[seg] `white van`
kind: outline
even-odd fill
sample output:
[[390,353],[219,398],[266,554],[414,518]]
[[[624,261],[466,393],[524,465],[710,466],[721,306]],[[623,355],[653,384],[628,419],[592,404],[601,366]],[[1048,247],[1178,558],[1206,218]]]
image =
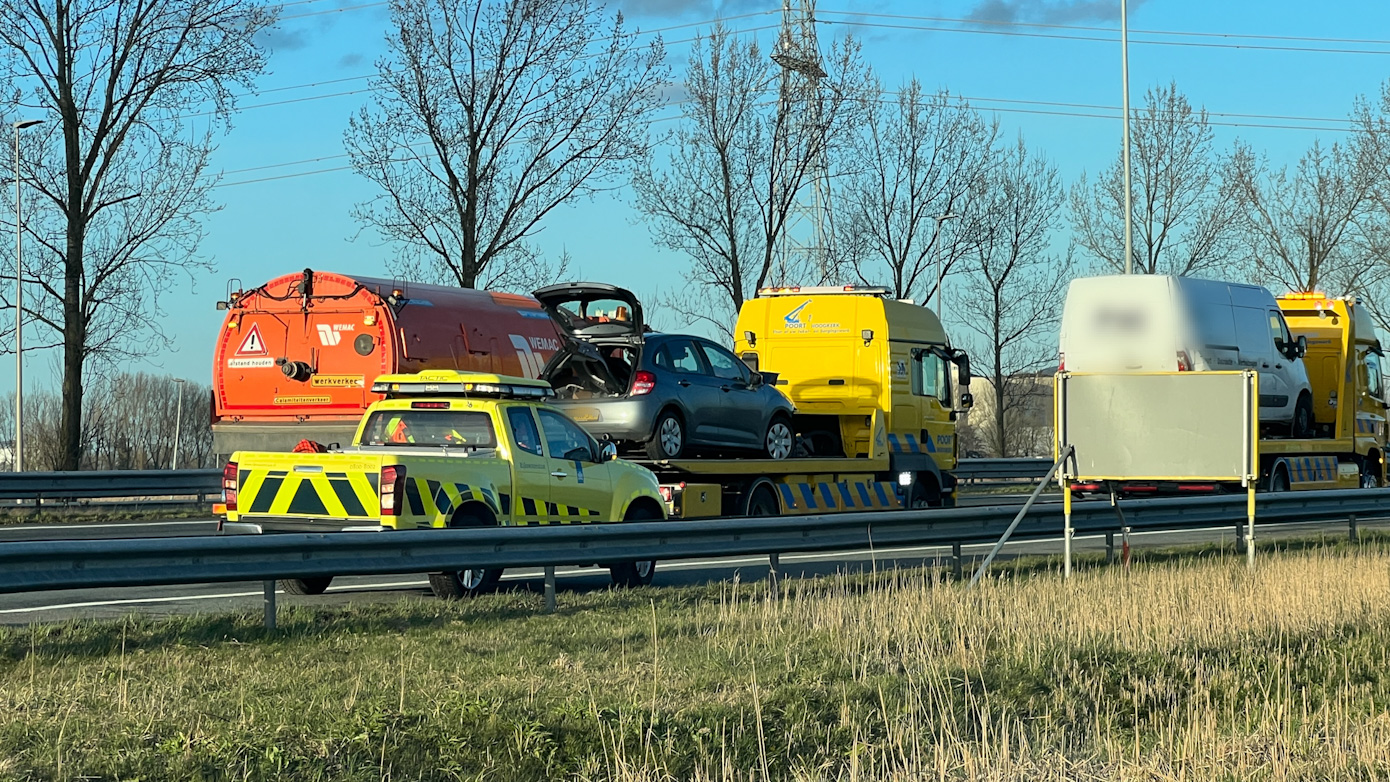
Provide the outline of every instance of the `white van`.
[[1277,434],[1301,438],[1313,435],[1313,407],[1309,381],[1302,359],[1305,341],[1293,338],[1272,293],[1259,286],[1171,276],[1149,275],[1111,275],[1072,280],[1065,300],[1060,339],[1060,367],[1068,371],[1209,371],[1255,369],[1259,372],[1259,412],[1262,429],[1278,429]]

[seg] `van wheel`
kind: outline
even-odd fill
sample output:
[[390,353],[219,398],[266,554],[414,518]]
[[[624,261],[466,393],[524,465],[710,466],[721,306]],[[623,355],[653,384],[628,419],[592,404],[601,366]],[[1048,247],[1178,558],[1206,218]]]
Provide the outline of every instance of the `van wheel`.
[[765,434],[763,446],[763,452],[769,458],[775,460],[782,460],[791,456],[795,441],[790,422],[785,416],[779,414],[772,419]]
[[[656,563],[653,559],[609,565],[610,576],[613,583],[620,587],[632,588],[651,585],[654,577]],[[661,515],[647,508],[640,506],[629,510],[623,521],[654,521],[662,519]]]
[[326,577],[280,579],[279,584],[285,593],[295,595],[320,595],[324,593],[334,579],[331,575]]
[[[503,569],[470,568],[465,570],[429,574],[430,589],[436,597],[443,599],[458,599],[476,596],[495,589],[503,573]],[[480,506],[472,505],[459,510],[450,521],[449,528],[496,526],[497,521],[495,515]]]
[[1291,437],[1295,439],[1304,439],[1313,437],[1313,408],[1311,398],[1306,394],[1300,394],[1296,403],[1293,419],[1291,425]]
[[660,461],[679,458],[684,450],[686,442],[683,420],[676,411],[667,409],[658,416],[651,439],[645,443],[645,454],[651,459]]

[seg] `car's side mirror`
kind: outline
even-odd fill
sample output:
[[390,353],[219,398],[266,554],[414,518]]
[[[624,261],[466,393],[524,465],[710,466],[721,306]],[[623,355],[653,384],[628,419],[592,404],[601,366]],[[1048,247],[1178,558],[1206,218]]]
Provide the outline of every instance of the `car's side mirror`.
[[764,384],[764,379],[761,373],[756,371],[751,373],[748,382],[748,387],[751,389],[756,389],[762,387]]
[[1297,357],[1301,358],[1307,355],[1307,341],[1306,336],[1301,335],[1297,337],[1296,343]]
[[609,462],[617,459],[617,446],[611,441],[605,441],[600,443],[599,452],[599,462]]

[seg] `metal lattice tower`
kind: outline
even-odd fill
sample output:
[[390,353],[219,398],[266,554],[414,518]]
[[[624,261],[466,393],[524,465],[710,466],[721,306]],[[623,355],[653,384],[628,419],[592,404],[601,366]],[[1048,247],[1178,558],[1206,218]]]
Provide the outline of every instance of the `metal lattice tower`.
[[801,155],[809,153],[810,157],[796,200],[777,242],[777,266],[774,270],[775,283],[805,284],[812,281],[786,279],[791,274],[815,273],[823,283],[833,270],[833,224],[831,219],[829,173],[826,156],[826,127],[822,114],[822,80],[826,75],[819,52],[815,27],[815,0],[784,0],[783,18],[777,44],[771,56],[773,61],[782,68],[779,93],[779,118],[787,132],[782,142],[800,148],[782,150],[782,159],[794,169]]

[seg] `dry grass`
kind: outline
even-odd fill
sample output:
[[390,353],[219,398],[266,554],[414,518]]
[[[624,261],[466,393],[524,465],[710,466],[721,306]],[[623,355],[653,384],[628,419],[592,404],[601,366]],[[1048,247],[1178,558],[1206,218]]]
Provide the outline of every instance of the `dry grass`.
[[958,780],[1289,780],[1378,779],[1390,776],[1390,554],[1375,544],[1266,555],[1253,575],[1235,558],[1222,556],[1083,572],[1065,585],[1051,572],[1022,569],[971,593],[924,570],[787,582],[774,594],[763,583],[562,596],[559,616],[538,616],[533,594],[508,594],[457,604],[427,602],[288,612],[278,636],[266,639],[252,616],[54,626],[0,633],[0,778],[279,779]]

